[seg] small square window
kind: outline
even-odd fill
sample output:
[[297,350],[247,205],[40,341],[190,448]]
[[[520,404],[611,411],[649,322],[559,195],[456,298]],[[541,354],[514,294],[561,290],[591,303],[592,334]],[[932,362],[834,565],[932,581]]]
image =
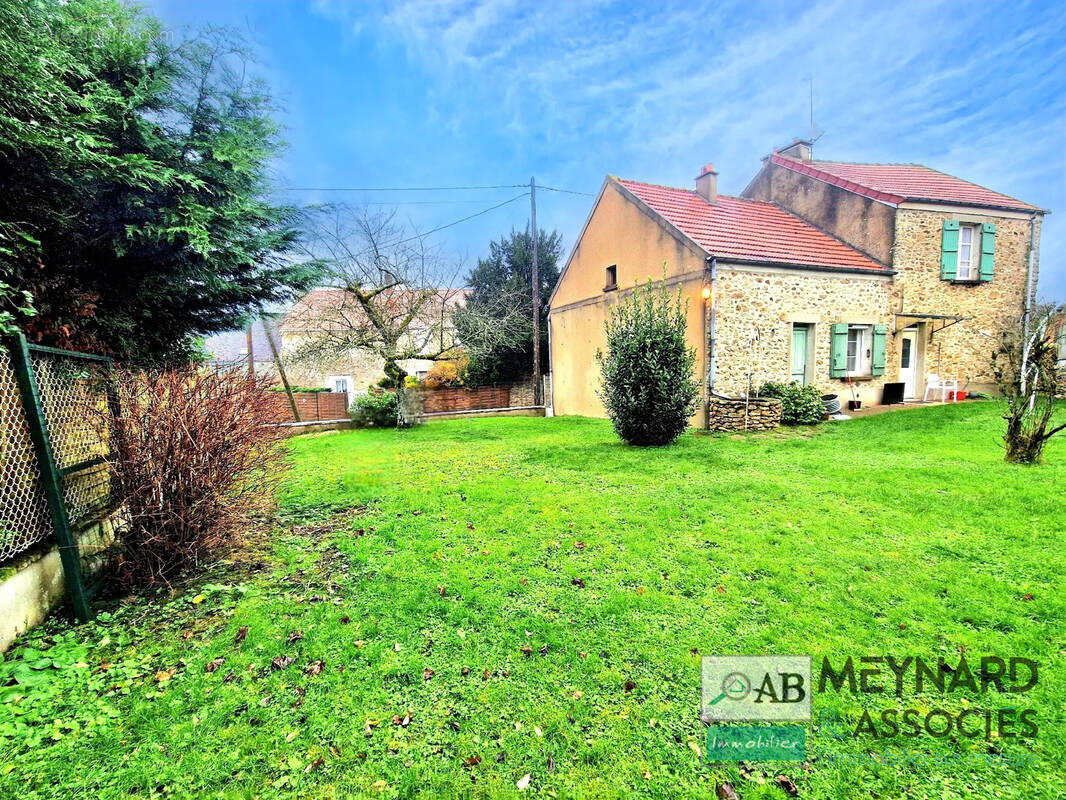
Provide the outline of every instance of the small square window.
[[606,268],[606,281],[604,291],[612,290],[617,288],[617,265],[611,265]]

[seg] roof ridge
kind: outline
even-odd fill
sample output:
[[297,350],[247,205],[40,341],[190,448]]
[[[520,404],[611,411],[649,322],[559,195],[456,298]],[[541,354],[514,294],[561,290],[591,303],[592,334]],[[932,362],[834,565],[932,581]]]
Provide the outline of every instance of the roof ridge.
[[[630,183],[673,191],[685,192],[703,200],[710,205],[714,206],[695,190],[654,183],[619,177],[611,174],[611,179],[621,182]],[[719,192],[718,197],[733,200],[740,202],[759,205],[773,205],[765,201],[756,200],[742,197],[738,195],[730,195]]]

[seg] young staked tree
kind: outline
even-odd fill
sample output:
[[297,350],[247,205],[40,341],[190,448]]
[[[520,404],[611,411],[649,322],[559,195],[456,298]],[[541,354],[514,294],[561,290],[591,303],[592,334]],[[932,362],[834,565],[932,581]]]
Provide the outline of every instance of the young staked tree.
[[[468,382],[479,384],[515,381],[531,374],[533,347],[532,264],[532,236],[528,230],[516,231],[491,243],[488,257],[480,259],[466,280],[471,290],[465,305],[454,312],[454,323],[460,339],[471,358],[467,373]],[[562,255],[562,241],[559,232],[538,230],[538,263],[541,364],[548,364],[547,317],[548,303],[559,277],[559,261]]]
[[[283,150],[273,101],[265,85],[253,77],[252,55],[237,36],[214,29],[179,38],[146,13],[113,0],[75,0],[67,2],[0,2],[0,218],[0,281],[12,287],[0,304],[34,340],[48,344],[106,353],[134,365],[185,362],[194,351],[195,335],[240,327],[250,307],[287,301],[313,283],[316,265],[291,258],[300,230],[298,209],[270,201],[270,165]],[[20,292],[30,292],[35,316],[14,310],[26,307]]]
[[1008,404],[1004,415],[1007,425],[1004,437],[1006,461],[1014,463],[1033,463],[1039,461],[1046,441],[1066,428],[1066,422],[1050,428],[1055,410],[1055,397],[1058,387],[1058,347],[1052,328],[1066,311],[1066,306],[1055,307],[1045,306],[1034,311],[1027,329],[1022,325],[1003,331],[999,349],[993,354],[992,369],[999,389]]
[[459,356],[450,316],[465,294],[457,285],[460,266],[450,264],[420,236],[395,220],[395,214],[337,204],[321,207],[309,217],[306,246],[308,257],[319,260],[324,270],[323,284],[333,290],[326,302],[298,306],[290,314],[289,325],[302,332],[303,340],[292,353],[297,362],[331,364],[361,350],[380,358],[387,379],[398,395],[398,425],[405,427],[413,423],[413,411],[405,400],[405,370],[401,362],[412,360],[440,361]]
[[657,446],[670,444],[685,430],[698,405],[701,385],[694,375],[695,350],[687,344],[685,307],[679,292],[672,296],[663,283],[657,285],[650,281],[645,287],[637,286],[629,296],[612,307],[606,325],[607,351],[601,362],[602,376],[600,395],[617,434],[630,445]]

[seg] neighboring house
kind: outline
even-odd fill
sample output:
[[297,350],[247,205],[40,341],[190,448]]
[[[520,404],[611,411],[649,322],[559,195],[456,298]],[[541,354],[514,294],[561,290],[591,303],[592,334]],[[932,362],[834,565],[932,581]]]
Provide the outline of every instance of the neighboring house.
[[[310,345],[369,330],[365,315],[352,295],[342,289],[320,288],[311,291],[293,306],[280,325],[282,354],[289,382],[303,386],[323,386],[335,391],[348,391],[349,397],[365,392],[384,378],[383,360],[373,351],[362,348],[350,348],[335,356],[310,358],[306,357]],[[467,290],[452,289],[440,291],[423,306],[402,342],[403,346],[425,355],[455,345],[455,329],[451,322],[451,312],[465,301]],[[398,362],[408,375],[423,379],[434,362],[428,359],[412,358]],[[412,307],[407,297],[397,297],[397,315],[402,317],[404,309]]]
[[959,387],[988,391],[994,388],[989,366],[998,331],[1018,321],[1036,280],[1036,253],[1044,210],[919,165],[873,165],[812,161],[810,142],[798,141],[764,159],[764,165],[740,198],[717,194],[717,174],[709,164],[697,178],[695,191],[607,177],[551,298],[549,319],[555,414],[605,415],[597,394],[599,370],[596,356],[605,344],[604,323],[610,306],[639,282],[662,278],[688,302],[688,338],[697,353],[697,369],[714,393],[740,397],[767,381],[798,381],[848,400],[853,393],[867,404],[880,403],[885,382],[904,383],[905,397],[922,399],[929,373],[959,380]]
[[[203,346],[210,357],[208,363],[221,366],[247,369],[249,360],[247,329],[220,333],[206,337],[203,341]],[[267,335],[267,325],[272,332],[275,344],[281,346],[278,320],[257,320],[252,326],[252,359],[256,373],[265,376],[276,376],[277,372]]]

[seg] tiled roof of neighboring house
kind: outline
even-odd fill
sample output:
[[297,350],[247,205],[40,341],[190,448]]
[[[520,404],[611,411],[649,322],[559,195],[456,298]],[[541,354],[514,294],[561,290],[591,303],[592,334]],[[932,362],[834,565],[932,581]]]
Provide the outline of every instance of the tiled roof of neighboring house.
[[772,204],[722,195],[712,205],[694,191],[624,180],[615,178],[617,182],[716,258],[759,262],[832,267],[887,272],[886,267]]
[[888,203],[897,204],[907,201],[946,203],[1028,211],[1040,210],[1035,206],[944,173],[916,164],[867,164],[821,161],[803,161],[775,152],[771,157],[772,163],[841,187],[858,194]]
[[[221,332],[204,338],[204,346],[214,362],[227,363],[247,360],[246,330]],[[280,324],[278,320],[257,320],[253,326],[253,359],[257,362],[268,362],[273,360],[271,349],[266,337],[264,325],[269,325],[274,334],[274,341],[280,348],[280,340],[278,330]]]
[[[280,329],[285,333],[304,333],[338,326],[361,325],[362,309],[352,294],[341,288],[315,288],[297,302],[285,317]],[[470,292],[466,289],[439,289],[440,296],[449,310],[461,306]],[[398,310],[405,310],[408,306],[399,297],[396,304]],[[436,303],[430,303],[426,309],[427,313],[440,308]],[[435,311],[431,322],[427,320],[427,324],[435,324],[437,320]],[[406,292],[411,290],[395,290]]]

